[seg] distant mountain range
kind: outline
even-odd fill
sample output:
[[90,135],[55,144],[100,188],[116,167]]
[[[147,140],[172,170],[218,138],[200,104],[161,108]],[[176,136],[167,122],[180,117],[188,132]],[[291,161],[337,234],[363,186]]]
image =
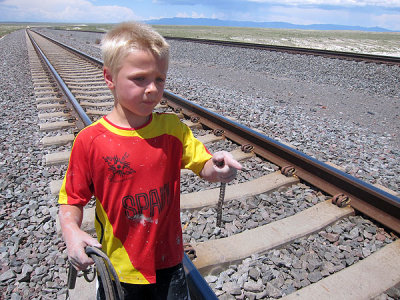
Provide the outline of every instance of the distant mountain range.
[[345,25],[323,24],[300,25],[283,22],[263,22],[241,21],[236,21],[224,20],[205,18],[164,18],[160,19],[149,20],[145,22],[148,24],[155,25],[184,25],[207,26],[215,26],[238,27],[272,28],[291,29],[319,30],[355,30],[360,31],[383,32],[391,32],[391,30],[379,27],[372,27],[350,26]]

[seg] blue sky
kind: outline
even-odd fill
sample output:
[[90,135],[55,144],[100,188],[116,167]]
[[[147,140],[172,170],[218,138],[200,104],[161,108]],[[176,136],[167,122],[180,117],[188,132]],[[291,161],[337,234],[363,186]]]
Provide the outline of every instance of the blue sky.
[[144,20],[175,17],[214,18],[226,20],[270,22],[286,22],[303,25],[316,24],[331,24],[370,27],[378,26],[392,30],[400,31],[400,0],[219,0],[201,0],[197,1],[191,0],[123,0],[111,1],[99,0],[0,0],[0,21],[39,22],[97,23],[116,23],[131,20],[143,21]]

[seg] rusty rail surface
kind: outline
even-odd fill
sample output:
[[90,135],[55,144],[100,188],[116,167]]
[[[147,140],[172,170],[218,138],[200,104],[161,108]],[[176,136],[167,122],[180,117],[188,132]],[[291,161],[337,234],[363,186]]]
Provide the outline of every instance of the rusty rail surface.
[[344,194],[348,196],[351,200],[351,205],[357,210],[388,227],[398,233],[400,233],[400,198],[392,195],[365,182],[334,168],[299,151],[289,147],[249,128],[206,109],[190,101],[176,95],[166,90],[164,95],[169,105],[191,117],[195,116],[199,117],[199,121],[206,126],[215,129],[223,129],[226,137],[242,145],[249,144],[253,146],[255,153],[281,167],[291,166],[295,169],[294,174],[301,179],[331,195]]

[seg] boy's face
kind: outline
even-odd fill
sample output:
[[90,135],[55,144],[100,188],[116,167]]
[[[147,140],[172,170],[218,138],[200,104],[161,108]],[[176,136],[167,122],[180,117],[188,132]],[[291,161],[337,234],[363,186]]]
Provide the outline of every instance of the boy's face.
[[159,58],[153,55],[150,51],[137,50],[128,54],[122,61],[122,66],[117,74],[113,77],[106,67],[104,71],[104,77],[109,88],[113,91],[116,101],[115,105],[118,111],[122,111],[129,121],[134,120],[136,124],[140,120],[147,121],[154,108],[160,101],[162,97],[168,68],[168,57]]

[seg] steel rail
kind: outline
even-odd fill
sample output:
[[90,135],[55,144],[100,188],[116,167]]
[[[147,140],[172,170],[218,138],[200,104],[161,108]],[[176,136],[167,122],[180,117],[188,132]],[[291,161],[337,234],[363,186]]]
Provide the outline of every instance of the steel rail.
[[214,292],[211,288],[206,282],[198,270],[187,255],[185,252],[183,260],[183,264],[185,272],[187,279],[187,283],[190,291],[191,299],[196,300],[204,300],[202,299],[211,300],[218,300],[218,299]]
[[96,66],[98,66],[102,67],[103,64],[102,61],[98,60],[98,59],[70,46],[64,44],[45,35],[39,32],[32,30],[30,30],[41,36],[47,39],[65,49],[69,51],[71,51],[76,55],[80,56],[87,60],[91,62]]
[[87,126],[91,124],[92,123],[90,119],[79,103],[74,96],[60,76],[42,51],[32,37],[28,30],[27,29],[27,33],[35,49],[39,55],[43,60],[49,69],[52,76],[54,78],[58,85],[64,93],[67,98],[70,102],[81,119],[84,125]]
[[202,107],[194,103],[168,91],[164,91],[164,96],[168,100],[168,104],[189,117],[199,117],[199,122],[212,129],[223,129],[226,137],[242,145],[250,143],[254,148],[254,152],[264,158],[282,167],[290,165],[294,167],[296,176],[331,195],[344,194],[348,196],[351,200],[351,206],[357,210],[386,226],[396,232],[400,234],[400,198],[390,194],[367,183],[328,165],[313,158],[297,150],[287,146],[249,128]]
[[[191,296],[194,300],[216,300],[218,299],[208,284],[184,252],[183,266],[186,274]],[[57,78],[57,82],[67,90],[66,96],[77,103],[75,104],[80,108],[79,111],[83,113],[85,117],[85,127],[93,123],[86,114],[70,91],[65,84],[54,68],[31,36],[28,31],[30,39],[36,50],[44,60],[51,71],[53,76]],[[103,64],[100,60],[95,59],[96,63]],[[40,35],[48,39],[48,37]],[[64,45],[65,48],[69,46]]]
[[350,52],[340,51],[327,50],[311,48],[296,47],[264,44],[253,43],[234,41],[229,41],[206,39],[191,38],[177,37],[173,37],[165,36],[166,39],[185,41],[207,44],[246,48],[265,50],[272,51],[286,52],[294,54],[299,54],[316,55],[334,58],[380,63],[389,64],[400,65],[400,57],[380,55],[367,54]]

